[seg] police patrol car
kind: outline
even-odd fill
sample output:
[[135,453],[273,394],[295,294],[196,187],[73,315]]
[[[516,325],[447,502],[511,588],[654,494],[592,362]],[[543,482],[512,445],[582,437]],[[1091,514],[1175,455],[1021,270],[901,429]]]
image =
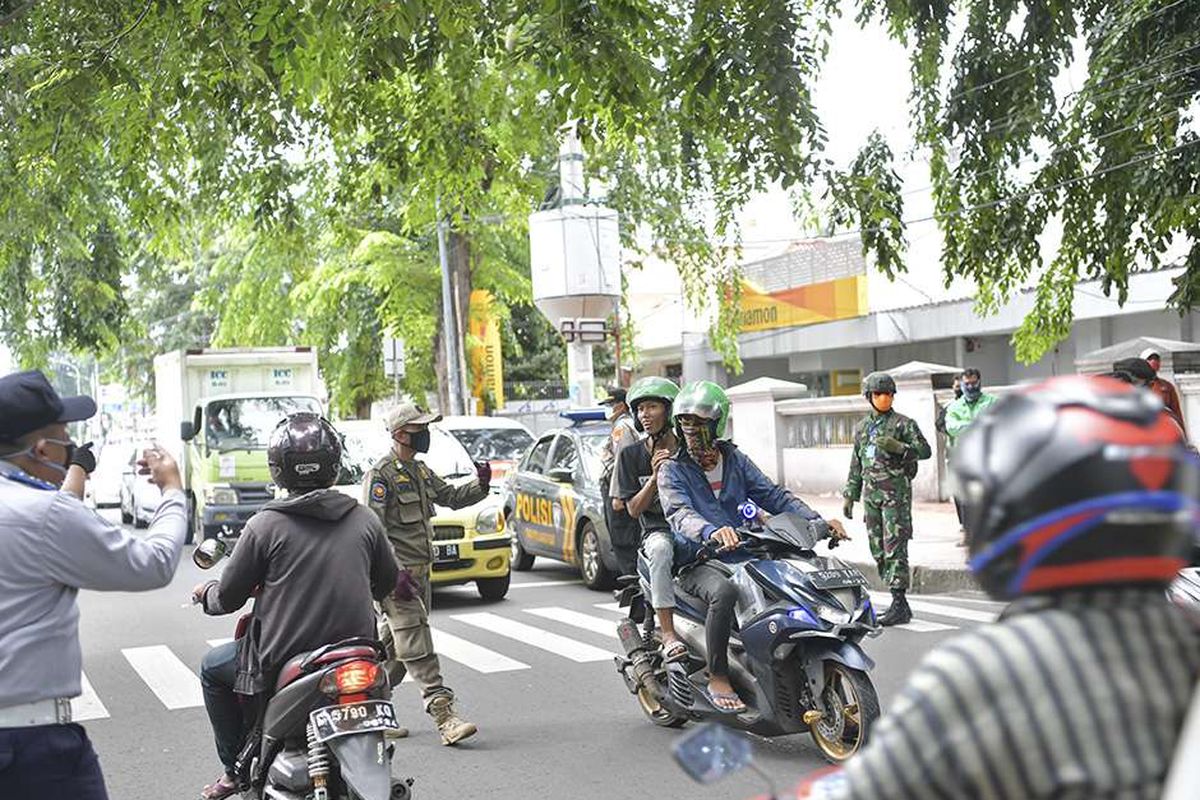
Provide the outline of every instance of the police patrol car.
[[611,429],[601,410],[565,411],[560,415],[572,421],[571,426],[543,434],[526,453],[508,479],[504,495],[505,516],[512,531],[512,568],[520,571],[530,569],[536,557],[545,557],[578,566],[585,584],[592,589],[610,589],[619,570],[604,520],[602,491],[599,484],[602,470],[601,457]]

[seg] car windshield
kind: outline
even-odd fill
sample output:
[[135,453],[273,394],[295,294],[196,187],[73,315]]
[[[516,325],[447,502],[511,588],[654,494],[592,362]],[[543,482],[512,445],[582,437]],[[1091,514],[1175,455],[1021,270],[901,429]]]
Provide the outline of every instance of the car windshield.
[[[431,428],[430,451],[417,457],[440,476],[448,480],[474,473],[474,466],[455,438],[435,428]],[[386,442],[382,446],[376,439],[372,445],[356,434],[344,434],[343,439],[343,449],[342,470],[337,481],[338,485],[359,484],[373,465],[386,451]]]
[[453,429],[449,431],[466,450],[473,461],[517,461],[533,442],[533,437],[521,428],[466,428],[464,429]]
[[205,437],[208,448],[222,452],[243,449],[266,449],[271,433],[279,422],[290,414],[301,411],[323,413],[319,403],[315,398],[298,396],[294,397],[270,397],[234,398],[212,401],[205,407]]

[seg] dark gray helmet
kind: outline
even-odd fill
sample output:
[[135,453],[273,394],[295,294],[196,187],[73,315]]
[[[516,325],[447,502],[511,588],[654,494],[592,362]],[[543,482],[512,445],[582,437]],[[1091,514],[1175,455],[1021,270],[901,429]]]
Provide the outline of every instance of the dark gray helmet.
[[863,395],[869,399],[871,393],[882,393],[895,394],[897,391],[896,384],[892,376],[885,372],[872,372],[863,380]]
[[342,445],[338,433],[326,419],[313,412],[298,412],[290,415],[277,425],[270,438],[267,455],[269,471],[275,484],[293,493],[299,493],[331,487],[335,482],[341,469]]

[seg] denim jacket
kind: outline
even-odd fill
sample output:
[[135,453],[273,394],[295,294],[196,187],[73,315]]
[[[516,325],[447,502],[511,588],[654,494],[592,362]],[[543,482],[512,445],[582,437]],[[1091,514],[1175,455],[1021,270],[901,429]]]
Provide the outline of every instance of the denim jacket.
[[[796,512],[808,519],[817,519],[820,515],[786,489],[774,483],[744,454],[730,442],[718,441],[723,464],[722,488],[719,496],[714,495],[703,469],[681,448],[678,454],[660,468],[658,479],[659,499],[676,540],[676,563],[686,552],[690,561],[710,536],[721,527],[738,528],[746,523],[738,507],[749,499],[769,514]],[[720,556],[724,560],[736,561],[746,558],[742,552]]]

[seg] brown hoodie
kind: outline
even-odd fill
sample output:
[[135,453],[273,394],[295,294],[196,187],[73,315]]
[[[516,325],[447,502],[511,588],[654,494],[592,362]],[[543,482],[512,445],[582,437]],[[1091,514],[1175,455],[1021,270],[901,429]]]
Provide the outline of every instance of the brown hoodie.
[[377,637],[376,619],[372,602],[390,594],[395,589],[399,568],[378,517],[355,500],[332,490],[320,490],[268,503],[248,521],[215,590],[210,588],[205,597],[205,613],[216,615],[238,611],[258,586],[252,621],[240,648],[235,692],[253,695],[271,688],[278,670],[293,656],[350,637]]

